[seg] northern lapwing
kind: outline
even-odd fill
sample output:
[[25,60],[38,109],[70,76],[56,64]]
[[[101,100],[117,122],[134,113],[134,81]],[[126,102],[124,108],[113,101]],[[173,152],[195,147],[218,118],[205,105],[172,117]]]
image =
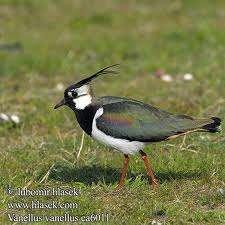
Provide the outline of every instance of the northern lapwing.
[[110,69],[118,65],[113,65],[104,68],[92,75],[68,87],[64,92],[64,98],[53,108],[56,109],[65,105],[72,109],[75,113],[78,122],[80,126],[88,135],[102,143],[115,149],[124,154],[124,164],[119,182],[116,188],[120,188],[124,185],[129,163],[129,155],[131,155],[139,152],[144,163],[150,183],[155,187],[159,184],[158,183],[146,154],[143,150],[146,145],[152,142],[158,142],[168,140],[179,136],[185,134],[198,131],[215,132],[219,131],[221,119],[217,117],[198,119],[185,115],[175,115],[150,105],[133,99],[121,97],[107,96],[96,98],[90,88],[90,82],[99,76],[117,72]]

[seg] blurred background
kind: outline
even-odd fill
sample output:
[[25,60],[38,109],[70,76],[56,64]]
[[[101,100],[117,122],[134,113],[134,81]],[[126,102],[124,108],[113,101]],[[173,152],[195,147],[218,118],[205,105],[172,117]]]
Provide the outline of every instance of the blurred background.
[[[141,179],[144,168],[138,157],[134,157],[130,168],[133,179],[128,196],[123,200],[126,204],[117,208],[120,195],[103,201],[101,197],[103,192],[108,192],[116,182],[122,162],[122,156],[93,141],[85,136],[84,144],[79,161],[76,157],[80,145],[82,133],[71,111],[65,108],[58,111],[53,110],[54,105],[62,98],[64,89],[70,84],[106,66],[116,63],[120,64],[118,75],[101,78],[94,82],[93,87],[96,95],[128,96],[162,108],[173,113],[186,114],[198,117],[218,116],[225,119],[225,1],[192,0],[122,1],[115,0],[97,1],[76,0],[70,1],[51,0],[47,1],[1,0],[0,6],[0,145],[1,185],[32,186],[38,185],[47,172],[50,177],[45,180],[45,185],[57,185],[61,182],[67,185],[80,185],[85,188],[87,194],[79,213],[110,209],[113,218],[130,223],[131,219],[137,224],[149,224],[155,220],[187,224],[188,220],[205,224],[220,223],[225,217],[221,209],[224,209],[224,197],[213,195],[211,191],[223,188],[225,173],[224,169],[225,157],[223,146],[225,138],[223,131],[217,135],[198,134],[190,136],[180,148],[183,138],[168,143],[159,143],[147,148],[151,156],[156,172],[163,186],[157,201],[145,202],[139,195],[140,189],[146,198],[150,198],[145,179]],[[184,201],[178,207],[170,204],[177,197],[173,195],[177,183],[186,191],[178,190],[177,195]],[[158,206],[160,210],[169,209],[165,212],[167,220],[153,213]],[[205,205],[214,207],[211,218],[204,209]],[[128,217],[126,211],[129,204],[128,210],[136,212],[132,218]],[[99,197],[92,204],[93,192]],[[3,198],[7,203],[8,197],[2,192]],[[136,196],[136,200],[129,200],[129,196]],[[192,196],[199,191],[203,196]],[[178,208],[188,212],[183,214]],[[211,175],[212,181],[207,180]],[[203,192],[202,185],[207,192]],[[106,202],[110,201],[111,206]],[[141,205],[143,209],[137,207]]]

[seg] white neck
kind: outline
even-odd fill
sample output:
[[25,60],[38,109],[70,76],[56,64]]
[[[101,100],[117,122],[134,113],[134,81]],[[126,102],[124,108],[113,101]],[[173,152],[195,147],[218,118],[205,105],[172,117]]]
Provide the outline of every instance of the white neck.
[[79,97],[78,96],[75,100],[74,98],[73,101],[75,104],[75,108],[79,110],[82,110],[92,103],[92,96],[89,94],[85,94],[87,95],[83,95]]

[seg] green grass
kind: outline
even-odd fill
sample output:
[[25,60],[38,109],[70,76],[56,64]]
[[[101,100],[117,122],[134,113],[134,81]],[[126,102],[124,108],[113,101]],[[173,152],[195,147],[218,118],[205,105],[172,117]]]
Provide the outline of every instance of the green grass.
[[[109,213],[109,224],[152,224],[154,220],[163,224],[225,224],[225,172],[224,131],[218,134],[193,134],[187,137],[186,141],[181,148],[183,138],[150,145],[145,150],[149,156],[161,185],[155,192],[149,188],[143,163],[138,155],[132,157],[125,188],[118,192],[114,190],[118,180],[123,158],[122,154],[114,152],[85,136],[83,148],[79,160],[75,159],[81,140],[82,132],[75,120],[72,112],[67,109],[53,111],[53,106],[62,97],[63,92],[56,89],[57,83],[70,84],[108,64],[121,63],[120,75],[99,80],[93,85],[96,95],[106,95],[129,96],[157,106],[172,112],[188,114],[201,117],[217,115],[225,120],[225,82],[224,69],[225,23],[225,1],[158,1],[88,1],[47,1],[3,0],[0,4],[0,46],[7,44],[14,46],[10,48],[0,48],[0,113],[17,113],[21,119],[20,125],[16,127],[0,124],[0,149],[1,219],[0,224],[10,224],[7,214],[12,211],[16,214],[55,215],[62,215],[67,211],[62,209],[46,210],[8,209],[7,205],[11,202],[49,201],[74,202],[78,204],[78,209],[67,210],[72,215],[78,216],[102,213]],[[7,195],[5,191],[7,186],[18,187],[27,187],[31,189],[59,187],[77,187],[82,193],[77,197],[20,197]],[[173,83],[166,83],[153,76],[154,71],[161,68],[177,78]],[[193,73],[194,77],[193,81],[187,82],[181,80],[183,73]],[[41,180],[48,171],[48,179]],[[53,224],[44,221],[37,224]],[[87,224],[81,221],[76,224]],[[95,224],[106,224],[97,221]]]

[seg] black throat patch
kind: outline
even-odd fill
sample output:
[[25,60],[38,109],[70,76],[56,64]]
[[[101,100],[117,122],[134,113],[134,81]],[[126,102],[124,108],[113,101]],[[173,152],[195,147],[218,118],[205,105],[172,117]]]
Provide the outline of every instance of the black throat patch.
[[92,130],[92,124],[95,114],[99,107],[95,105],[90,105],[85,108],[86,109],[80,110],[74,110],[76,115],[77,120],[80,126],[87,134],[91,136]]

